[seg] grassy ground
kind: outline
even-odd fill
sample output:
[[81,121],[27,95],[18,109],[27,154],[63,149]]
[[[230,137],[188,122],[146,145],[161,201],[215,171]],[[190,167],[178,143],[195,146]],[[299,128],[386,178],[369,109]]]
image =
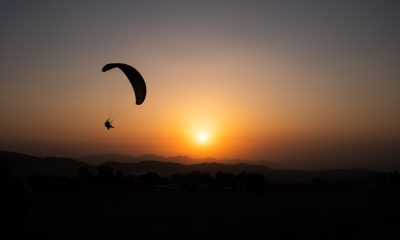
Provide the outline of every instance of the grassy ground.
[[261,196],[240,192],[221,192],[217,193],[201,192],[188,192],[177,190],[136,187],[114,187],[91,189],[53,194],[35,193],[31,216],[31,231],[34,238],[43,239],[238,239],[400,239],[400,196],[373,189],[343,188],[318,189],[311,187],[294,187],[287,189],[272,190]]

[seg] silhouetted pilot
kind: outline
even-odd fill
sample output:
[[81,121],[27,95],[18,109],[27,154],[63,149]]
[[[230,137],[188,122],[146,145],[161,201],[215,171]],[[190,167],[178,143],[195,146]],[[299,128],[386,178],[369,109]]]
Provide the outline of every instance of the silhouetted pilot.
[[110,128],[114,128],[114,125],[113,127],[111,123],[108,118],[104,124],[105,126],[109,131]]

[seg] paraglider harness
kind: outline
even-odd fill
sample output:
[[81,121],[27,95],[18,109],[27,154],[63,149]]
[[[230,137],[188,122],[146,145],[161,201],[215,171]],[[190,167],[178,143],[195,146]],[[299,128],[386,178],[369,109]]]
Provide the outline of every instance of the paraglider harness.
[[110,121],[110,118],[107,118],[105,123],[104,124],[104,125],[107,129],[108,131],[110,128],[114,128],[114,126],[112,126],[112,121]]

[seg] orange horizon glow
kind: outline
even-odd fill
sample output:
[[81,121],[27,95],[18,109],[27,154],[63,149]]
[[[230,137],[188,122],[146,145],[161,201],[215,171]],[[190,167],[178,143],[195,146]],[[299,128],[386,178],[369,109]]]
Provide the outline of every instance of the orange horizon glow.
[[[156,4],[145,2],[130,2],[108,5],[83,3],[73,4],[67,2],[51,5],[40,3],[26,3],[24,9],[10,0],[1,10],[6,19],[0,45],[2,49],[0,104],[3,126],[0,130],[0,149],[44,155],[82,156],[97,153],[118,153],[131,155],[158,154],[166,156],[187,155],[195,158],[212,157],[217,159],[238,158],[254,160],[294,155],[310,149],[320,150],[322,145],[341,145],[347,152],[347,145],[376,141],[376,152],[387,150],[380,145],[395,146],[400,136],[400,74],[397,55],[399,33],[396,26],[398,15],[388,3],[364,3],[362,8],[346,5],[346,11],[337,3],[290,4],[272,3],[265,1],[249,4],[219,4],[212,2],[185,3],[165,1]],[[132,88],[121,71],[117,70],[104,73],[100,69],[109,62],[119,62],[133,65],[143,76],[147,85],[147,97],[142,105],[135,105]],[[103,126],[105,119],[111,116],[115,128],[108,131]],[[391,11],[377,11],[376,4]]]

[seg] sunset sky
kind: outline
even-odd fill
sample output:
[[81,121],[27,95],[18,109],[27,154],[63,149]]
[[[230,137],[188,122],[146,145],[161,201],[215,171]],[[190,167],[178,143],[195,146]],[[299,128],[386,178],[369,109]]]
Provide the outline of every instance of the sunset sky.
[[[380,161],[377,156],[386,159],[389,165],[400,158],[400,1],[392,1],[150,1],[30,1],[2,0],[0,4],[0,82],[0,110],[1,116],[0,149],[42,156],[52,155],[77,157],[97,153],[117,153],[135,155],[150,153],[168,156],[186,155],[198,158],[207,157],[281,161],[289,166],[300,167],[303,160],[288,160],[307,156],[307,167],[344,166],[369,167]],[[148,94],[144,103],[139,106],[134,104],[133,91],[121,71],[113,70],[103,73],[100,69],[109,62],[120,62],[132,65],[141,72],[147,84]],[[102,126],[110,112],[116,128],[108,131]],[[351,156],[358,160],[344,161]],[[363,157],[368,158],[363,166]]]

